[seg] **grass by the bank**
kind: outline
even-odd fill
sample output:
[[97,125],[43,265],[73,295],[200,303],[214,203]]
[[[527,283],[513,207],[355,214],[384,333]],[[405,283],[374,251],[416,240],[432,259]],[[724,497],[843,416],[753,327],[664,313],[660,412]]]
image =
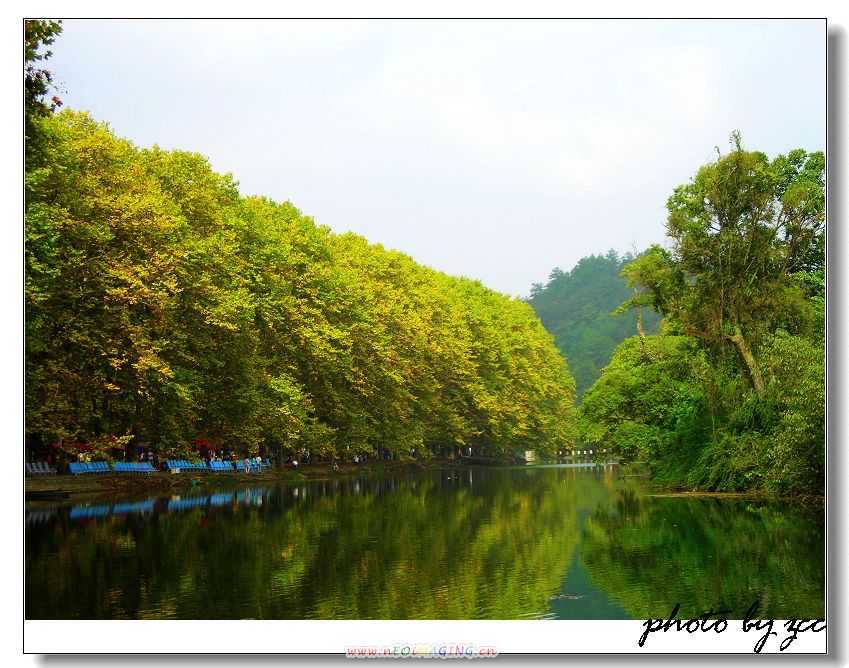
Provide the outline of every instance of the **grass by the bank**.
[[766,499],[786,499],[799,502],[820,504],[824,503],[825,496],[795,494],[783,495],[776,492],[763,490],[752,490],[735,492],[719,491],[692,487],[685,484],[652,480],[652,471],[646,462],[630,462],[626,464],[620,464],[619,475],[624,478],[637,478],[644,482],[649,491],[648,495],[653,497],[662,498],[706,497],[719,498]]

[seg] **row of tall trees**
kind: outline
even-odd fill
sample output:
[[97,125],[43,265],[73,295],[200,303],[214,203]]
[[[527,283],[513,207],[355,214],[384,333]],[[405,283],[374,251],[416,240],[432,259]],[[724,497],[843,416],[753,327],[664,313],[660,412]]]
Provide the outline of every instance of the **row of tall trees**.
[[580,417],[581,439],[607,443],[625,458],[647,461],[658,479],[701,487],[730,490],[759,488],[798,493],[821,493],[824,485],[825,419],[825,240],[824,155],[797,150],[770,160],[764,153],[744,150],[736,133],[731,151],[701,168],[690,182],[677,188],[667,202],[669,248],[655,246],[622,270],[635,293],[625,306],[651,307],[664,315],[659,336],[636,335],[619,346],[605,372],[585,395]]
[[442,274],[352,234],[334,235],[290,205],[258,197],[241,197],[231,175],[216,174],[200,154],[135,147],[83,112],[32,113],[28,141],[39,147],[26,160],[26,430],[30,446],[84,442],[103,450],[120,440],[146,443],[164,455],[181,453],[195,438],[236,450],[268,449],[339,456],[390,450],[398,456],[426,456],[442,447],[472,446],[477,453],[503,457],[531,447],[545,453],[571,444],[574,418],[574,382],[551,339],[528,304],[488,290],[477,282]]

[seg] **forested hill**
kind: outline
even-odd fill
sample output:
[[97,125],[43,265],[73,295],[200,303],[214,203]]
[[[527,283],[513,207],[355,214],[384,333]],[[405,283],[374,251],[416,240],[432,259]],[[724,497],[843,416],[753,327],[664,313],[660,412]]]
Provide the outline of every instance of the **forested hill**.
[[550,337],[526,302],[493,292],[477,282],[444,275],[353,234],[335,235],[288,204],[239,195],[232,176],[216,174],[200,154],[136,147],[84,113],[44,111],[28,117],[26,191],[26,432],[31,451],[57,444],[70,454],[78,441],[105,455],[123,443],[145,443],[162,456],[178,455],[197,439],[238,452],[264,450],[341,456],[390,450],[400,457],[427,457],[445,447],[472,446],[478,454],[506,457],[529,448],[544,454],[571,444],[574,424],[574,381]]
[[[547,331],[554,336],[556,345],[568,361],[570,370],[576,380],[576,392],[579,403],[584,391],[600,377],[602,368],[608,364],[614,350],[621,342],[637,333],[634,311],[614,316],[614,311],[632,296],[632,290],[628,288],[626,279],[621,276],[622,268],[635,258],[630,254],[619,255],[612,249],[605,256],[594,255],[581,259],[571,271],[552,270],[547,285],[534,284],[528,301],[538,315]],[[646,307],[643,311],[643,324],[648,334],[656,333],[661,316]]]

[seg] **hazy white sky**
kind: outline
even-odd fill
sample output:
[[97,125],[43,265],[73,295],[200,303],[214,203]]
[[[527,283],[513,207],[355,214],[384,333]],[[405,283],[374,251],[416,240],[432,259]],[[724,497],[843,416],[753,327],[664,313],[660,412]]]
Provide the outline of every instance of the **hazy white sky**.
[[439,270],[480,280],[489,287],[518,296],[527,295],[533,282],[545,282],[552,268],[570,269],[581,257],[613,248],[621,252],[663,241],[666,197],[720,149],[727,150],[731,131],[741,130],[745,146],[775,155],[797,147],[818,151],[825,148],[826,25],[816,20],[598,20],[397,21],[66,20],[49,65],[63,83],[65,106],[88,111],[137,144],[195,151],[207,156],[216,171],[234,173],[243,195],[258,194],[292,204],[337,232],[351,230]]

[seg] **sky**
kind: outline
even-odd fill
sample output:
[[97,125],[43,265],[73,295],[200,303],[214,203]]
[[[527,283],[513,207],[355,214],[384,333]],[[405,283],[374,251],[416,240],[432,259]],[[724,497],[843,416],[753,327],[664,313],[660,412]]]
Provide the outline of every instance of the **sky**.
[[289,202],[335,232],[352,231],[448,274],[467,276],[513,296],[528,296],[533,283],[545,283],[555,266],[568,271],[585,255],[638,250],[664,241],[665,203],[672,190],[729,147],[731,131],[740,130],[745,147],[776,155],[796,148],[825,149],[826,27],[823,20],[495,20],[441,21],[173,20],[65,20],[48,65],[61,82],[64,106],[88,112],[137,145],[194,151],[206,156],[216,171],[233,173],[242,195],[258,195]]

